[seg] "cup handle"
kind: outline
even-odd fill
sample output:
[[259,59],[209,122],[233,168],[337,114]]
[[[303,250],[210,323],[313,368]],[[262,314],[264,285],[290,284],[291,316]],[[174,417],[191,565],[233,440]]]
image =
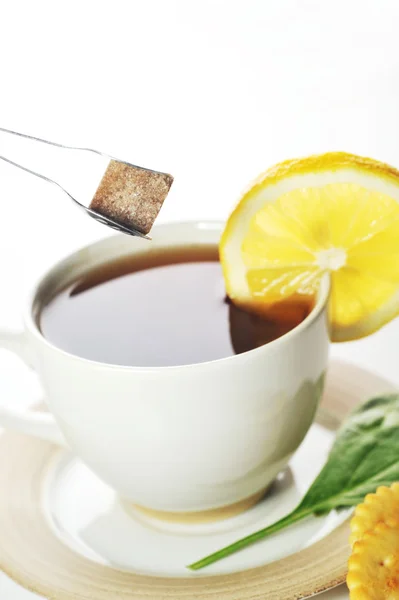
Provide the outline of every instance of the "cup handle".
[[[49,413],[30,411],[32,410],[18,411],[4,406],[0,406],[0,426],[5,428],[10,429],[42,439],[59,445],[66,446],[66,442],[53,416]],[[16,354],[23,362],[29,366],[28,347],[26,338],[24,333],[9,331],[2,329],[0,331],[0,348],[8,350]]]

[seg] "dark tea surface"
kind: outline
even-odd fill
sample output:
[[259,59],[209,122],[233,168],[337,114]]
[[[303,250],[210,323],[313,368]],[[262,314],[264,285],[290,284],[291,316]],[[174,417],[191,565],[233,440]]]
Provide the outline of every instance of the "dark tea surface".
[[44,337],[63,350],[85,358],[106,363],[131,366],[166,366],[192,364],[223,358],[258,347],[279,337],[300,323],[310,313],[312,301],[302,299],[286,303],[263,318],[245,312],[226,301],[222,274],[216,246],[160,249],[141,256],[133,256],[105,264],[89,272],[55,297],[41,310],[39,325]]

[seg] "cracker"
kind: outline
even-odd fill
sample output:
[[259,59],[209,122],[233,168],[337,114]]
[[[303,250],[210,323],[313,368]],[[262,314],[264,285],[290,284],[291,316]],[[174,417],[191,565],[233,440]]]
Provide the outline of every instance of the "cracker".
[[351,600],[399,600],[399,532],[398,525],[391,527],[380,521],[373,531],[365,533],[363,537],[354,544],[352,554],[348,562],[347,584],[349,589]]
[[354,513],[350,526],[351,530],[350,541],[352,547],[359,540],[363,537],[366,532],[373,531],[377,524],[382,522],[390,526],[399,523],[399,483],[395,483],[390,487],[382,486],[377,489],[376,493],[367,495],[363,503],[358,505]]

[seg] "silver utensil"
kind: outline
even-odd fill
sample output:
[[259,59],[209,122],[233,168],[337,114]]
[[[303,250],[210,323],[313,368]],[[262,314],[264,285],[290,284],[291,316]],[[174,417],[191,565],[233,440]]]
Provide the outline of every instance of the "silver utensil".
[[[166,174],[136,166],[117,159],[95,149],[67,146],[0,127],[0,131],[11,136],[15,136],[25,143],[22,149],[19,143],[15,144],[6,143],[6,154],[13,154],[18,157],[18,161],[4,155],[4,142],[0,138],[0,160],[4,161],[58,187],[72,200],[75,205],[97,221],[122,233],[147,239],[151,239],[147,234],[132,226],[126,224],[90,208],[85,202],[90,203],[107,168],[111,161],[123,164],[142,171],[162,176]],[[49,172],[50,167],[54,167],[56,162],[57,179],[65,174],[68,168],[64,168],[68,162],[70,167],[69,176],[73,170],[78,180],[78,187],[82,188],[80,192],[81,199],[77,200],[76,193],[72,194],[60,182],[45,174],[36,170],[37,165],[41,165],[40,171]],[[64,153],[62,158],[58,157],[54,164],[54,155],[38,150],[47,146]],[[26,158],[21,159],[26,164],[20,164],[21,155]],[[91,160],[86,160],[89,155]],[[30,166],[25,166],[28,161]],[[68,153],[68,160],[65,159]]]

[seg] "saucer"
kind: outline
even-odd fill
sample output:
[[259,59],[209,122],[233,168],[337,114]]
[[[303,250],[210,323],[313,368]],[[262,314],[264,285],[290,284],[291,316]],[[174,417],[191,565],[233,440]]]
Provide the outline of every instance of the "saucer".
[[159,524],[125,503],[74,456],[48,443],[14,433],[5,433],[0,438],[0,566],[9,576],[33,592],[60,600],[106,600],[115,597],[131,600],[190,600],[197,598],[216,600],[292,599],[312,595],[344,582],[349,551],[349,511],[333,512],[324,517],[312,517],[287,529],[201,571],[192,574],[185,566],[221,547],[271,523],[290,511],[299,501],[324,463],[340,422],[359,402],[380,393],[392,390],[392,385],[377,376],[350,364],[334,360],[329,368],[324,399],[315,423],[287,468],[279,476],[267,494],[254,506],[242,514],[207,524]]

